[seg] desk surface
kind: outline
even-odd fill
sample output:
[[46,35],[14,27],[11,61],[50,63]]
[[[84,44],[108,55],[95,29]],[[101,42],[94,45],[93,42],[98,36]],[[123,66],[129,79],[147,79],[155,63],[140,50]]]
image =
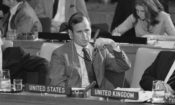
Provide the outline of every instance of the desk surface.
[[8,94],[0,94],[0,105],[153,105],[155,104],[147,103],[129,103],[121,102],[116,100],[102,101],[89,99],[73,98],[67,98],[62,96],[54,95],[48,95],[32,93],[10,93]]

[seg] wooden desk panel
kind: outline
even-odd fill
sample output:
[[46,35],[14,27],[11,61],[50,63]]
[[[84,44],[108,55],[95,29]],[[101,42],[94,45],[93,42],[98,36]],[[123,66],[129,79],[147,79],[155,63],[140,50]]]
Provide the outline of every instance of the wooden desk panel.
[[31,93],[26,95],[24,94],[19,94],[21,95],[14,93],[16,94],[12,93],[14,94],[0,94],[0,105],[152,105],[154,104],[146,103],[126,103],[115,100],[103,101],[93,100],[78,98],[73,98],[61,97],[57,95],[56,97],[56,95],[54,96],[55,95],[49,96],[45,96],[38,94],[33,94]]

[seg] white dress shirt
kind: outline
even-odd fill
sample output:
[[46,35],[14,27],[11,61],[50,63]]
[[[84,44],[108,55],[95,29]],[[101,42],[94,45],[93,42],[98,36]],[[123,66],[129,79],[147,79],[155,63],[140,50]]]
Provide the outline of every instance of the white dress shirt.
[[[80,69],[78,69],[78,72],[81,78],[82,82],[82,87],[85,87],[89,85],[90,84],[89,81],[88,75],[86,67],[84,60],[84,55],[82,49],[84,48],[78,45],[79,44],[74,43],[75,45],[76,50],[78,54],[78,58],[80,63]],[[88,45],[87,48],[88,50]]]
[[16,12],[18,8],[18,6],[23,2],[19,2],[18,4],[11,8],[10,9],[10,13],[11,13],[9,18],[8,27],[8,31],[13,31],[10,24],[11,24],[11,20],[13,16]]

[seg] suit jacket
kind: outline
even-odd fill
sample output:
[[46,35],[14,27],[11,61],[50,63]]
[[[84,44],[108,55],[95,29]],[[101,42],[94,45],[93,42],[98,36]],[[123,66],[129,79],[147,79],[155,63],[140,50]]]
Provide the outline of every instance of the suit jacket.
[[[70,42],[56,49],[52,54],[51,62],[50,66],[51,66],[49,71],[48,78],[49,79],[48,84],[51,85],[65,86],[65,81],[67,78],[68,82],[68,85],[72,87],[81,87],[81,83],[82,83],[80,76],[78,72],[78,69],[80,69],[80,65],[77,52],[73,43],[74,42]],[[123,57],[123,52],[117,52],[110,49],[109,51],[107,48],[99,49],[94,49],[91,45],[90,53],[91,51],[93,65],[95,74],[97,81],[98,87],[102,89],[114,89],[114,88],[113,84],[103,75],[106,73],[106,69],[107,70],[115,72],[120,72],[118,73],[124,72],[129,69],[130,66],[129,65],[127,59],[125,55]],[[70,65],[68,68],[66,65],[66,61],[64,57],[64,54],[67,54],[68,56],[69,61]]]
[[[42,30],[42,26],[36,14],[32,8],[28,3],[24,1],[22,4],[20,4],[16,12],[13,16],[11,20],[11,24],[10,24],[12,29],[16,29],[16,31],[18,34],[21,33],[35,32],[38,31],[36,32],[41,32]],[[0,28],[2,28],[4,33],[5,36],[8,28],[8,22],[10,15],[10,13],[8,13],[3,19],[0,23]]]
[[85,16],[89,18],[86,6],[85,1],[86,0],[66,0],[65,7],[65,19],[67,23],[69,19],[72,15],[73,14],[77,12],[82,12]]
[[49,17],[51,20],[52,16],[52,10],[53,4],[52,0],[26,0],[31,6],[35,11],[38,17]]
[[[163,80],[163,82],[166,77],[175,59],[175,52],[167,51],[161,51],[158,55],[157,57],[150,67],[148,67],[144,73],[140,82],[140,86],[145,90],[151,90],[152,88],[152,81],[155,80]],[[175,83],[171,85],[172,89],[174,89],[175,91]]]

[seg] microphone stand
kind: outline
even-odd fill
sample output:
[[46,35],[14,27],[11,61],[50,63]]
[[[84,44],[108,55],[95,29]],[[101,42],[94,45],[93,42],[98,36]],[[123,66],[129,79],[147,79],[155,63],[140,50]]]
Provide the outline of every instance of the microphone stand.
[[84,97],[88,96],[87,95],[87,92],[91,89],[96,85],[96,81],[93,81],[92,83],[87,86],[83,92]]

